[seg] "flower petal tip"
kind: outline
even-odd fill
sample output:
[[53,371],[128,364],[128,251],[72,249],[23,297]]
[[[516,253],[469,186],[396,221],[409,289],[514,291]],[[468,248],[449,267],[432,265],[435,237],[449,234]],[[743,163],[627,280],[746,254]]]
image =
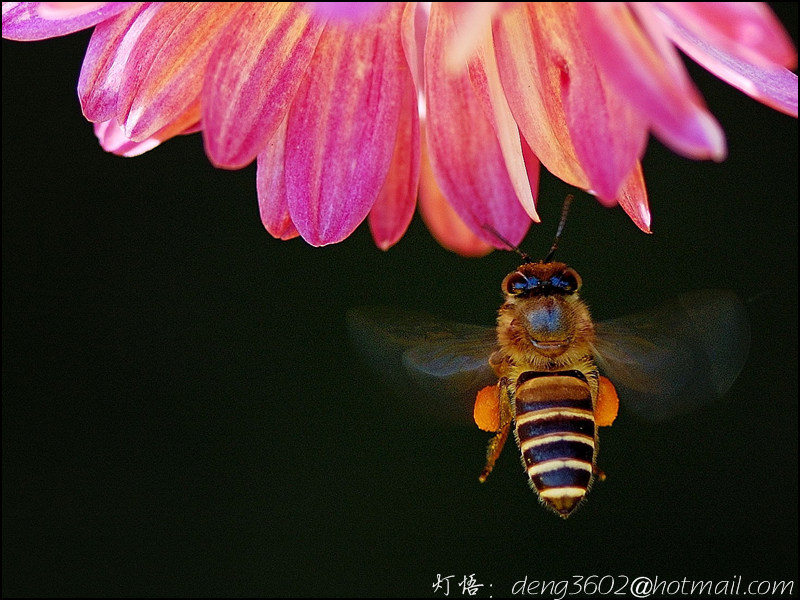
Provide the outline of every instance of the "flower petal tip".
[[64,20],[79,17],[90,13],[102,8],[105,2],[40,2],[37,8],[39,16],[43,19],[48,20]]
[[724,133],[716,119],[704,109],[699,109],[686,116],[677,124],[665,127],[654,125],[657,135],[673,150],[686,157],[695,160],[712,160],[716,162],[722,162],[727,156],[727,147]]
[[94,124],[94,131],[100,145],[104,151],[127,158],[139,156],[160,145],[161,141],[154,137],[147,138],[141,141],[135,142],[125,135],[124,128],[113,119],[111,120]]
[[704,111],[698,113],[696,117],[697,128],[705,134],[705,140],[707,141],[708,157],[716,162],[721,162],[725,160],[727,156],[727,148],[725,136],[718,122],[708,113]]
[[651,225],[651,214],[647,205],[645,204],[637,204],[633,210],[635,211],[634,222],[641,231],[647,234],[652,234]]

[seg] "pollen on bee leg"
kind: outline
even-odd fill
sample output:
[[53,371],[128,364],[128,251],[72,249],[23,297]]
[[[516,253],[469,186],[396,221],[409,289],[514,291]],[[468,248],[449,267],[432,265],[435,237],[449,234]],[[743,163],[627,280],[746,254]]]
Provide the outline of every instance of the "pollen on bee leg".
[[499,390],[496,384],[482,388],[477,394],[474,409],[474,420],[478,427],[483,431],[496,432],[500,429],[500,401]]
[[595,421],[598,426],[609,426],[613,423],[617,416],[619,408],[619,399],[615,388],[612,382],[604,376],[600,376],[599,381],[599,389],[595,409]]

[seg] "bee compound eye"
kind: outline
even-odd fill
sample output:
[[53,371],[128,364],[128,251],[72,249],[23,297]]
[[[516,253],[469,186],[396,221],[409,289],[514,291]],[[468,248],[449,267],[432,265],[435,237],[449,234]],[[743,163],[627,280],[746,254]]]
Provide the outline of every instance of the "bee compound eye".
[[564,292],[570,292],[570,284],[567,278],[562,275],[554,275],[548,279],[548,287],[555,291]]
[[507,277],[504,291],[513,295],[518,295],[530,289],[531,283],[522,273],[516,272]]
[[567,293],[577,292],[580,287],[581,283],[580,277],[577,272],[570,268],[567,268],[560,276],[560,285],[557,287]]

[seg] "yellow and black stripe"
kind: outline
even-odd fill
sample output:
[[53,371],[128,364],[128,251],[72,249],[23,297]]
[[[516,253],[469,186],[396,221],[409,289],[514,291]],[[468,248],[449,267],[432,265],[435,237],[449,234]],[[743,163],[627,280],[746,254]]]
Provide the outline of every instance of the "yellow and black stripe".
[[571,370],[556,372],[524,372],[517,380],[514,405],[515,411],[515,432],[525,468],[533,486],[544,503],[563,517],[567,517],[578,505],[585,495],[591,483],[596,452],[596,427],[594,419],[591,391],[583,372]]

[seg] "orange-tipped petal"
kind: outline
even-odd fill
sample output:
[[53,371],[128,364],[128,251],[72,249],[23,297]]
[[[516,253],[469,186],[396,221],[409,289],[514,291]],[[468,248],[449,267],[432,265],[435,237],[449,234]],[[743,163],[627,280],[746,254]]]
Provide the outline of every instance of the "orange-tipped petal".
[[257,157],[257,189],[260,215],[263,225],[273,237],[284,240],[291,239],[299,235],[291,219],[286,196],[286,189],[284,175],[284,166],[287,119],[283,119],[277,131]]
[[386,179],[375,203],[369,213],[368,221],[374,241],[379,248],[386,250],[398,242],[405,232],[413,217],[415,208],[419,182],[420,156],[420,128],[416,94],[410,72],[405,73],[407,80],[403,85],[400,118],[391,165]]
[[620,205],[637,226],[641,230],[646,233],[650,233],[651,217],[642,167],[640,163],[638,163],[629,175],[622,187],[618,200]]
[[166,3],[161,8],[156,18],[152,19],[141,32],[129,56],[119,93],[118,119],[125,124],[127,136],[133,140],[145,139],[171,122],[199,97],[208,60],[223,30],[238,6],[231,3]]
[[524,138],[520,135],[520,139],[522,147],[522,154],[529,183],[535,197],[539,187],[541,164],[537,157]]
[[475,91],[467,69],[454,73],[446,67],[446,47],[456,30],[451,7],[437,3],[432,6],[425,51],[425,87],[427,99],[427,134],[431,165],[438,185],[451,205],[474,234],[498,248],[507,246],[486,228],[494,229],[514,245],[519,244],[529,227],[531,220],[519,202],[508,172],[500,143]]
[[327,25],[289,113],[286,156],[286,179],[288,203],[293,222],[304,239],[315,246],[339,242],[348,236],[364,219],[375,202],[387,176],[395,147],[401,104],[397,99],[402,96],[404,87],[411,81],[399,36],[402,5],[390,4],[379,19],[356,26],[340,23]]
[[[127,3],[84,3],[75,10],[45,10],[45,17],[41,13],[39,2],[3,2],[2,9],[2,38],[20,41],[33,41],[62,36],[91,27],[127,9]],[[86,6],[92,4],[96,6]]]
[[445,248],[465,257],[479,257],[484,256],[493,250],[493,246],[487,243],[473,233],[447,201],[436,183],[428,157],[427,144],[425,140],[424,128],[422,128],[422,147],[419,192],[419,208],[420,214],[427,227],[435,239]]
[[658,16],[648,4],[604,3],[576,3],[580,28],[586,43],[603,76],[648,122],[655,134],[675,151],[690,158],[722,160],[726,153],[724,136],[717,122],[705,107],[703,100],[690,79],[674,47],[663,33]]
[[322,22],[311,18],[311,14],[299,3],[245,3],[228,24],[209,61],[210,66],[203,85],[203,104],[204,140],[208,156],[216,166],[233,169],[242,167],[250,163],[273,135],[283,119],[308,69],[323,27]]

